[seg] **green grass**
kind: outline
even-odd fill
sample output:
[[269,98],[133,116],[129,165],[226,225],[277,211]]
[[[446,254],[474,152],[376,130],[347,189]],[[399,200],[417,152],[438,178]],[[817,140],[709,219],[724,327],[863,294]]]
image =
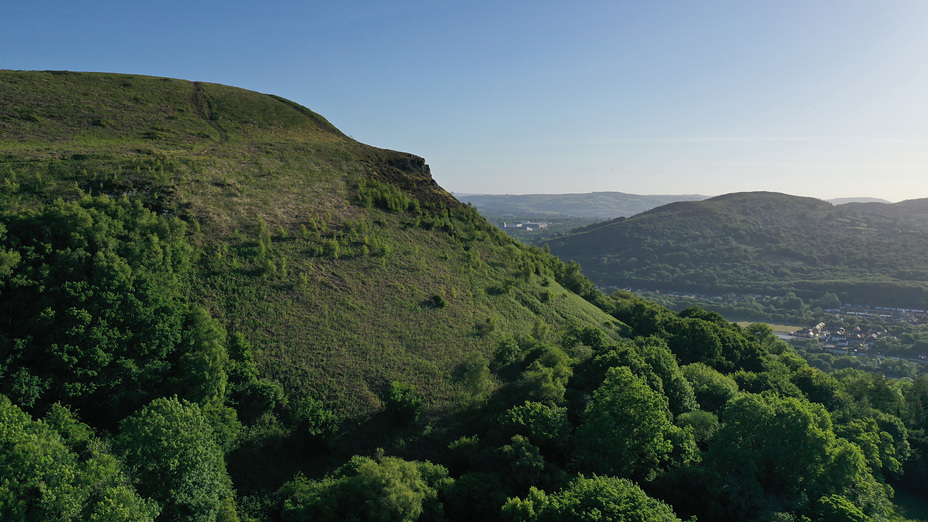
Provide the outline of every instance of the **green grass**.
[[[768,323],[764,323],[772,328],[774,332],[786,333],[790,333],[798,330],[804,327],[801,326]],[[736,323],[740,326],[745,327],[753,323],[746,321],[739,321]]]
[[[469,353],[476,351],[488,356],[501,336],[529,332],[537,317],[556,325],[569,317],[598,327],[609,319],[600,310],[549,280],[535,274],[514,283],[509,291],[495,295],[485,290],[517,279],[515,272],[504,262],[512,247],[488,241],[466,250],[443,232],[402,226],[409,217],[372,210],[368,237],[391,247],[388,255],[343,255],[338,258],[309,255],[317,240],[300,238],[289,232],[288,239],[274,241],[268,255],[280,266],[285,259],[287,275],[260,273],[259,262],[246,256],[226,255],[203,284],[208,288],[225,288],[214,297],[218,300],[216,313],[226,316],[230,327],[260,341],[265,372],[280,380],[289,389],[322,397],[329,403],[356,413],[377,410],[385,382],[405,379],[427,392],[425,407],[437,410],[459,400],[462,389],[450,375]],[[447,305],[439,308],[432,303],[432,296],[441,295]],[[488,333],[483,326],[491,316],[496,327]],[[482,259],[476,266],[467,259]]]

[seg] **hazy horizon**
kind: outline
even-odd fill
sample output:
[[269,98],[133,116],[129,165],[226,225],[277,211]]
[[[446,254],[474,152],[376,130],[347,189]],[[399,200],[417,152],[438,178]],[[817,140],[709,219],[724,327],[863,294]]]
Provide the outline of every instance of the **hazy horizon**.
[[[533,196],[556,195],[578,195],[604,193],[620,193],[635,196],[653,197],[696,196],[708,199],[730,193],[708,195],[704,194],[649,193],[645,194],[633,193],[629,193],[621,191],[601,191],[579,192],[543,192],[521,193],[490,193],[460,192],[450,191],[455,197],[462,196]],[[866,196],[859,196],[857,197],[821,198],[815,198],[830,202],[846,200],[872,200],[873,202],[896,203],[906,200],[894,201]],[[783,194],[792,195],[803,197],[816,197],[814,196],[804,196],[800,194],[792,194],[783,192]],[[755,191],[742,191],[745,192],[757,192]],[[909,198],[912,199],[922,199],[920,198]]]

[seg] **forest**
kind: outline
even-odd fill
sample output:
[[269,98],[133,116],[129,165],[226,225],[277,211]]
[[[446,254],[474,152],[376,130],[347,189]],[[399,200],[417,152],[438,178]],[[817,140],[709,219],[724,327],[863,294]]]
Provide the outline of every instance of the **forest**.
[[367,147],[348,138],[315,113],[285,100],[222,86],[126,75],[0,72],[0,269],[0,517],[4,520],[463,520],[907,520],[915,517],[898,499],[924,496],[928,469],[928,376],[895,379],[859,368],[818,369],[761,323],[742,327],[696,305],[677,312],[628,292],[601,293],[578,265],[508,237],[434,183],[421,157]]

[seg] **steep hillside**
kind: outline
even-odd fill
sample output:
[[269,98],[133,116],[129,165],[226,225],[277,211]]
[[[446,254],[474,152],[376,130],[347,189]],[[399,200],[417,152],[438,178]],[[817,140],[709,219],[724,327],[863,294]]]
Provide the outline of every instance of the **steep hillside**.
[[462,399],[462,387],[451,375],[471,352],[487,355],[499,336],[530,331],[537,318],[556,325],[569,318],[601,326],[611,318],[556,282],[557,262],[538,251],[531,252],[505,237],[435,184],[422,157],[365,146],[347,137],[319,115],[284,99],[225,86],[163,78],[109,74],[0,71],[0,197],[7,214],[41,208],[58,198],[73,202],[86,195],[137,200],[160,215],[180,218],[195,255],[181,283],[188,300],[203,305],[229,332],[243,335],[252,345],[261,374],[281,385],[291,400],[311,396],[352,415],[378,410],[387,384],[394,380],[408,381],[425,391],[427,409],[441,409]]
[[928,235],[922,227],[892,217],[889,213],[863,212],[853,205],[834,206],[819,200],[772,193],[736,193],[700,201],[669,204],[635,216],[595,225],[550,243],[551,251],[560,257],[578,261],[592,280],[601,286],[722,293],[784,293],[791,290],[803,297],[819,298],[823,293],[834,292],[844,301],[925,308],[928,304]]

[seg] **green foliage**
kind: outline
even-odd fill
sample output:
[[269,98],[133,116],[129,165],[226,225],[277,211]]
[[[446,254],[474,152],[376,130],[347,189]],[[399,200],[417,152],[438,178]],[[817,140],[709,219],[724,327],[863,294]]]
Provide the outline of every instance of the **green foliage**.
[[546,461],[539,448],[531,443],[525,436],[515,435],[510,438],[510,443],[500,447],[500,458],[506,465],[503,469],[503,476],[516,490],[523,490],[534,484],[539,483],[546,468]]
[[460,368],[461,381],[467,391],[475,403],[479,403],[487,399],[493,390],[494,386],[489,366],[489,361],[481,354],[475,352],[468,355],[464,362]]
[[501,479],[498,473],[472,472],[463,475],[456,479],[451,487],[446,490],[444,503],[445,513],[449,520],[466,522],[476,520],[491,520],[499,518],[500,508],[506,501],[506,497]]
[[280,384],[266,379],[256,379],[246,383],[238,388],[233,398],[243,420],[247,424],[253,423],[266,412],[270,412],[281,406],[286,404],[288,400]]
[[211,317],[208,311],[201,307],[194,307],[185,322],[181,344],[182,354],[178,362],[182,373],[174,379],[176,393],[180,396],[196,402],[204,402],[213,399],[222,399],[226,396],[227,380],[226,368],[230,365],[226,347],[226,331],[216,320]]
[[847,419],[835,426],[835,434],[855,444],[861,449],[873,475],[881,481],[898,480],[902,475],[902,466],[910,456],[910,448],[907,431],[900,419],[892,415],[874,410],[870,410],[860,417]]
[[493,352],[494,360],[498,365],[503,366],[509,365],[519,359],[521,355],[521,349],[519,343],[512,337],[501,338]]
[[568,381],[573,373],[570,358],[564,351],[557,347],[543,344],[539,351],[541,352],[522,374],[520,381],[520,386],[525,396],[532,400],[544,402],[557,403],[562,402]]
[[815,508],[815,512],[821,522],[867,522],[874,519],[864,514],[861,510],[846,498],[839,495],[830,495],[823,497],[817,501]]
[[215,398],[201,405],[201,409],[204,416],[211,429],[214,439],[219,447],[227,454],[235,448],[243,428],[241,422],[239,421],[237,411],[233,408],[224,404],[220,399]]
[[555,494],[548,495],[534,487],[525,500],[518,498],[512,498],[507,501],[502,510],[504,517],[510,520],[523,521],[553,522],[566,520],[587,521],[611,520],[632,522],[679,521],[672,508],[666,504],[650,497],[636,484],[627,479],[593,475],[589,478],[580,475],[563,490]]
[[105,445],[95,438],[89,428],[77,421],[69,411],[60,407],[53,408],[48,422],[34,421],[6,397],[0,394],[0,468],[3,472],[0,482],[0,518],[7,520],[96,520],[117,521],[154,520],[160,510],[156,503],[141,497],[128,483],[127,476],[120,462],[108,452]]
[[411,211],[415,212],[419,211],[420,207],[419,201],[410,197],[394,185],[381,182],[371,178],[365,178],[359,183],[356,201],[360,206],[370,209],[376,207],[393,212]]
[[391,383],[385,406],[385,414],[397,424],[401,426],[407,426],[415,423],[421,413],[422,401],[422,397],[416,394],[414,385],[399,381],[395,381]]
[[709,457],[716,467],[727,476],[730,484],[746,484],[757,489],[743,491],[762,505],[761,497],[773,495],[788,510],[809,509],[808,501],[827,493],[844,496],[859,509],[871,515],[883,513],[886,508],[886,493],[869,472],[866,460],[859,447],[835,436],[830,416],[821,405],[792,398],[744,393],[731,400],[725,408],[722,416],[724,424],[710,444]]
[[325,408],[322,402],[310,397],[303,397],[297,404],[295,416],[296,428],[301,435],[309,440],[316,440],[325,439],[333,436],[337,431],[339,419],[334,413]]
[[223,457],[223,452],[204,413],[197,404],[173,398],[161,398],[155,400],[122,422],[119,435],[114,442],[117,448],[126,454],[127,463],[134,469],[137,486],[141,493],[158,501],[163,506],[162,516],[172,520],[237,520],[233,501],[234,495]]
[[[682,430],[672,424],[666,397],[656,393],[641,379],[633,374],[627,367],[609,368],[604,382],[596,391],[584,414],[584,423],[578,429],[576,435],[577,456],[582,462],[582,468],[589,471],[625,477],[644,478],[669,465],[677,457],[682,463],[694,459],[695,447],[691,436],[681,438],[675,433]],[[681,439],[682,447],[674,447],[673,439]]]
[[715,435],[718,431],[721,425],[717,416],[710,412],[701,410],[697,410],[683,413],[677,416],[676,424],[683,428],[691,428],[694,439],[701,449],[705,449],[708,443]]
[[702,363],[692,363],[681,368],[682,373],[692,386],[697,401],[702,409],[706,411],[718,413],[723,407],[738,391],[738,385],[733,379]]
[[284,500],[282,515],[285,521],[317,520],[322,521],[360,520],[383,521],[412,521],[422,519],[434,519],[442,515],[443,508],[438,495],[454,483],[443,467],[426,462],[408,462],[395,457],[383,457],[377,460],[356,456],[332,474],[320,480],[314,481],[299,476],[281,488],[280,495]]
[[668,397],[671,413],[676,415],[696,409],[698,405],[693,388],[678,365],[677,360],[666,344],[658,339],[647,339],[638,343],[638,350],[644,360],[661,381],[663,393]]
[[860,370],[846,369],[831,374],[842,384],[845,391],[858,403],[865,407],[870,407],[895,416],[900,416],[904,408],[905,401],[898,383],[880,374],[871,374]]
[[525,401],[524,404],[515,406],[506,411],[501,420],[502,427],[505,433],[511,435],[521,435],[526,437],[535,444],[545,447],[564,445],[570,430],[570,425],[567,418],[567,408],[551,406],[538,402]]
[[[189,269],[191,250],[184,237],[185,227],[178,219],[157,216],[136,202],[123,199],[85,197],[76,203],[58,201],[37,212],[3,214],[0,218],[7,228],[5,244],[20,255],[20,261],[5,278],[0,308],[5,319],[0,324],[0,333],[13,348],[5,350],[0,361],[2,387],[17,403],[40,410],[59,400],[82,409],[101,422],[112,423],[164,390],[163,383],[178,375],[173,367],[186,357],[186,350],[213,349],[198,343],[197,332],[185,331],[186,308],[182,298],[181,283]],[[214,383],[221,388],[222,370],[217,368]]]
[[[0,100],[0,134],[23,138],[3,144],[0,195],[0,387],[21,410],[1,407],[5,420],[0,426],[3,442],[3,519],[147,519],[235,519],[232,475],[243,519],[490,520],[504,515],[529,519],[673,518],[620,478],[567,479],[580,471],[619,474],[641,479],[649,494],[703,520],[886,516],[886,485],[907,479],[919,487],[928,473],[924,381],[899,382],[846,370],[829,376],[811,368],[761,324],[742,329],[705,308],[673,311],[622,291],[605,298],[579,267],[512,240],[435,185],[422,158],[371,148],[349,139],[311,111],[281,99],[221,86],[141,77],[0,71],[0,82],[17,94]],[[788,260],[763,268],[784,292],[769,301],[795,316],[869,289],[886,290],[885,283],[813,281],[815,248],[798,263]],[[637,236],[637,259],[608,265],[650,282],[721,285],[720,272],[698,271],[697,248],[670,262],[656,258],[666,248],[656,227]],[[357,458],[335,470],[344,457],[381,447],[410,460]],[[722,235],[695,219],[692,239],[714,245]],[[911,271],[896,288],[917,297],[921,276]],[[836,367],[877,368],[850,357],[819,361]],[[885,361],[880,367],[915,378],[915,367]],[[913,331],[899,331],[899,343],[928,343]],[[736,262],[744,252],[731,243],[721,246]],[[318,480],[296,478],[276,495],[280,485],[301,471]],[[429,424],[416,426],[427,396]],[[764,311],[773,306],[758,299],[743,305]],[[452,484],[447,471],[425,459],[448,465],[459,479]],[[583,266],[594,276],[603,257]],[[761,249],[756,257],[793,255]],[[779,280],[803,271],[810,279]],[[108,452],[108,440],[127,466]],[[738,220],[722,211],[720,223]],[[775,460],[782,453],[795,470]]]

